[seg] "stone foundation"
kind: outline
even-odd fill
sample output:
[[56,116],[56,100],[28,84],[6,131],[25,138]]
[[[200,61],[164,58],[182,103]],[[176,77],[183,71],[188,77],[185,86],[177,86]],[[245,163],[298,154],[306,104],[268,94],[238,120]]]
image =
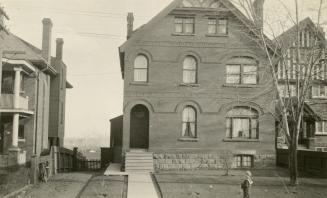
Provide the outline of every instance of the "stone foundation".
[[[216,153],[215,154],[199,153],[194,154],[190,153],[185,154],[179,153],[154,153],[154,165],[156,171],[165,170],[181,170],[179,171],[188,170],[215,170],[224,169],[224,164],[223,166],[225,160],[222,154]],[[275,168],[276,161],[276,154],[259,154],[261,155],[255,154],[257,155],[253,155],[253,161],[254,169],[268,169]],[[234,161],[231,166],[234,170],[237,167]]]

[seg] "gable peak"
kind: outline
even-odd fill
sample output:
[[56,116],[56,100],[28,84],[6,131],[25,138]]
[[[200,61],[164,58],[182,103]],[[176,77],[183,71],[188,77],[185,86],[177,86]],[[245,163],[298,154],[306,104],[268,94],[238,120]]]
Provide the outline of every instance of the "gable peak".
[[220,0],[184,0],[180,3],[179,7],[184,8],[217,8],[222,7]]

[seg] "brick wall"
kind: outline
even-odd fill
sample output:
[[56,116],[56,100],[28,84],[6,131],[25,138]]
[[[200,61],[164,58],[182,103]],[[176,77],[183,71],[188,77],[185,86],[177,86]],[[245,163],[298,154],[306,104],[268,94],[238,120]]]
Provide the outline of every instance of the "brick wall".
[[[169,15],[158,21],[148,32],[144,32],[143,36],[130,42],[125,45],[124,94],[123,149],[129,149],[130,113],[132,108],[137,104],[141,104],[147,107],[150,113],[149,129],[150,137],[150,150],[161,154],[178,152],[191,153],[198,150],[204,151],[201,155],[224,148],[230,150],[237,151],[246,150],[250,152],[256,152],[257,159],[273,158],[275,145],[275,123],[273,115],[275,94],[269,69],[264,53],[259,49],[254,41],[249,38],[245,27],[234,17],[229,17],[229,35],[221,37],[207,37],[207,18],[205,12],[198,12],[195,16],[195,36],[173,36],[174,27],[174,14]],[[225,119],[226,113],[234,106],[249,106],[256,109],[259,113],[260,137],[258,142],[229,142],[225,141],[226,136]],[[259,85],[240,87],[226,85],[226,67],[227,61],[236,56],[249,56],[259,62]],[[198,140],[194,142],[184,142],[177,140],[181,137],[182,117],[182,109],[187,105],[191,105],[197,109],[197,122]],[[194,86],[183,86],[182,81],[182,62],[186,55],[193,55],[198,61],[198,84]],[[133,66],[135,58],[138,54],[146,55],[149,60],[149,82],[145,84],[133,84]],[[218,157],[208,159],[210,161],[219,161]],[[216,168],[220,163],[213,163]]]
[[[210,152],[196,153],[158,153],[154,154],[154,166],[157,171],[164,170],[216,170],[224,168],[225,156],[224,158],[223,153],[218,151],[214,153]],[[275,167],[275,154],[260,154],[258,155],[254,155],[254,167],[257,169],[269,169]],[[234,161],[230,167],[234,169],[237,168]]]
[[66,77],[67,69],[65,65],[59,60],[54,60],[56,61],[53,61],[55,68],[58,72],[57,76],[52,78],[51,81],[50,105],[50,113],[49,134],[49,138],[59,138],[59,142],[60,146],[63,146],[63,143],[65,131],[65,108],[66,102],[65,104],[66,96]]
[[42,72],[41,71],[39,77],[32,77],[26,78],[24,82],[25,94],[29,99],[29,110],[33,111],[35,115],[30,115],[26,118],[20,122],[24,125],[25,141],[19,143],[19,147],[27,152],[28,161],[35,151],[39,155],[43,149],[48,149],[48,142],[49,106],[50,77],[50,76]]

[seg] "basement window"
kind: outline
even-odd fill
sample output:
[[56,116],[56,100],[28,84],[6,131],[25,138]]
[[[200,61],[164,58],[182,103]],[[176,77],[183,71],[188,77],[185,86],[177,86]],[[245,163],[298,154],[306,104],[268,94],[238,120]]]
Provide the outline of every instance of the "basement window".
[[236,166],[238,168],[252,168],[253,166],[253,156],[251,155],[238,155],[234,156],[235,167]]

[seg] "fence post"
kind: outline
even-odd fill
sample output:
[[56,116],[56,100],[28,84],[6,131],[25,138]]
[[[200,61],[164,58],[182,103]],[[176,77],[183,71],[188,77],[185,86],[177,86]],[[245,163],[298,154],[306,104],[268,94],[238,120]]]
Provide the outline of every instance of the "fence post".
[[39,160],[38,156],[34,155],[32,156],[31,157],[31,171],[30,178],[31,184],[35,184],[38,183],[38,173]]
[[53,163],[52,167],[52,171],[55,176],[58,172],[57,170],[58,168],[58,153],[57,155],[58,151],[58,147],[56,146],[52,146],[51,149],[52,165]]
[[74,147],[73,152],[73,170],[74,172],[77,171],[77,166],[78,160],[77,162],[78,158],[77,160],[78,148],[76,147]]

